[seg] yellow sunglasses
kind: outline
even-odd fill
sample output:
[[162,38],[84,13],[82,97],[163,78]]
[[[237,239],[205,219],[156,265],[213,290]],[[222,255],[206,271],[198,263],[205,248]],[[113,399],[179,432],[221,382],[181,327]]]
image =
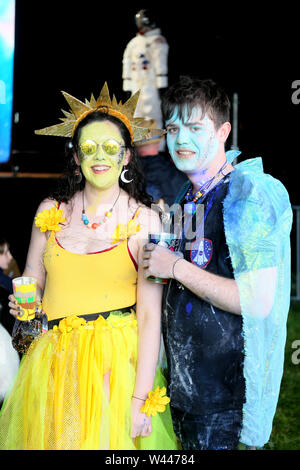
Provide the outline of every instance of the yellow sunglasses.
[[105,153],[109,156],[116,156],[120,154],[121,150],[126,148],[126,146],[121,144],[115,140],[113,139],[109,139],[105,140],[102,144],[99,144],[92,140],[88,139],[80,144],[79,147],[82,153],[86,156],[91,156],[97,153],[99,146],[102,148]]

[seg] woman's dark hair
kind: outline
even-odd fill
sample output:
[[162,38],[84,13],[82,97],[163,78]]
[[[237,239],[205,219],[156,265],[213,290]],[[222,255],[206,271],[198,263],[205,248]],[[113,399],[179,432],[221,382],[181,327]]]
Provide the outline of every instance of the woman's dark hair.
[[226,93],[223,88],[210,79],[202,79],[186,76],[181,76],[178,82],[169,87],[164,94],[162,98],[162,109],[165,121],[169,120],[177,107],[181,120],[187,110],[189,118],[194,107],[199,106],[202,110],[202,119],[206,113],[213,121],[217,131],[222,124],[230,120],[230,113],[231,103]]
[[63,177],[59,182],[58,189],[52,192],[50,198],[58,201],[68,203],[77,191],[83,190],[85,183],[85,178],[82,173],[82,180],[78,183],[78,177],[75,172],[78,167],[77,166],[73,156],[74,152],[78,152],[78,142],[80,137],[81,129],[86,125],[92,122],[99,121],[109,121],[117,126],[123,138],[126,148],[130,150],[131,154],[130,161],[127,166],[128,171],[126,175],[126,179],[133,180],[129,183],[125,183],[119,178],[119,186],[128,193],[131,197],[149,207],[153,202],[152,197],[146,192],[144,176],[141,169],[137,152],[134,146],[131,142],[130,134],[126,126],[117,118],[106,113],[95,111],[82,120],[79,124],[74,134],[73,139],[67,142],[66,147],[66,163]]

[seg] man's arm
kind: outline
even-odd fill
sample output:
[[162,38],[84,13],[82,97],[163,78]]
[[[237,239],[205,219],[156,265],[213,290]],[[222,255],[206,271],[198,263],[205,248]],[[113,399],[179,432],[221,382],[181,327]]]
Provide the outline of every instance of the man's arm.
[[214,306],[221,309],[234,314],[241,314],[240,298],[237,284],[235,280],[223,277],[206,271],[183,259],[179,259],[174,267],[174,275],[176,280],[177,280],[196,295],[210,303]]
[[[166,248],[152,244],[146,244],[144,248],[143,258],[144,276],[147,277],[150,275],[163,278],[174,278],[196,295],[210,303],[214,306],[223,310],[237,315],[241,314],[241,307],[238,283],[235,279],[227,278],[211,273],[197,266],[186,260],[180,258],[171,251]],[[244,290],[246,289],[247,295],[244,299],[244,307],[248,315],[262,319],[268,316],[272,309],[275,296],[277,281],[277,271],[276,267],[267,267],[242,273],[239,277]]]
[[179,259],[173,252],[163,247],[152,244],[148,244],[144,246],[143,263],[145,277],[151,275],[163,278],[174,278],[190,290],[196,295],[217,307],[228,312],[236,314],[241,314],[239,294],[237,284],[234,279],[230,279],[210,273],[202,269],[183,259]]

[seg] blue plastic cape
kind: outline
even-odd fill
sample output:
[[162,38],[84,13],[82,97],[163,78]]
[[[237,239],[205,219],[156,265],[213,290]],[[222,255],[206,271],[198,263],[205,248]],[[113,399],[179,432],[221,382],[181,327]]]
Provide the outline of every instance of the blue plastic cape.
[[[286,324],[290,301],[290,234],[292,222],[292,210],[287,191],[280,181],[264,173],[261,158],[255,158],[238,163],[231,174],[229,190],[224,202],[224,221],[225,233],[234,272],[234,277],[238,286],[242,313],[245,350],[244,373],[246,385],[246,400],[243,411],[243,422],[241,442],[249,446],[262,447],[269,439],[278,400],[283,370],[286,335]],[[237,153],[227,152],[226,156],[229,161],[236,157]]]
[[[268,442],[272,429],[272,424],[278,400],[283,370],[286,335],[286,324],[290,301],[290,234],[292,222],[292,210],[287,191],[280,181],[264,173],[261,158],[254,158],[242,162],[234,166],[235,170],[231,174],[228,193],[224,201],[224,221],[225,233],[233,268],[235,280],[238,286],[243,320],[243,332],[245,349],[244,372],[246,387],[246,400],[243,410],[243,423],[240,441],[249,446],[261,447]],[[189,181],[182,186],[175,202],[180,201],[186,192],[189,185]],[[237,151],[228,151],[225,156],[230,163],[241,153]]]

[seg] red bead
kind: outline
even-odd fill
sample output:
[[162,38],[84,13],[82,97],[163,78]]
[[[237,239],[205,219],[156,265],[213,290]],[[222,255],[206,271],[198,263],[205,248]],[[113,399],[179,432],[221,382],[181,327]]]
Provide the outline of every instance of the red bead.
[[100,224],[96,223],[93,223],[92,226],[93,229],[97,229],[95,228],[99,227]]

